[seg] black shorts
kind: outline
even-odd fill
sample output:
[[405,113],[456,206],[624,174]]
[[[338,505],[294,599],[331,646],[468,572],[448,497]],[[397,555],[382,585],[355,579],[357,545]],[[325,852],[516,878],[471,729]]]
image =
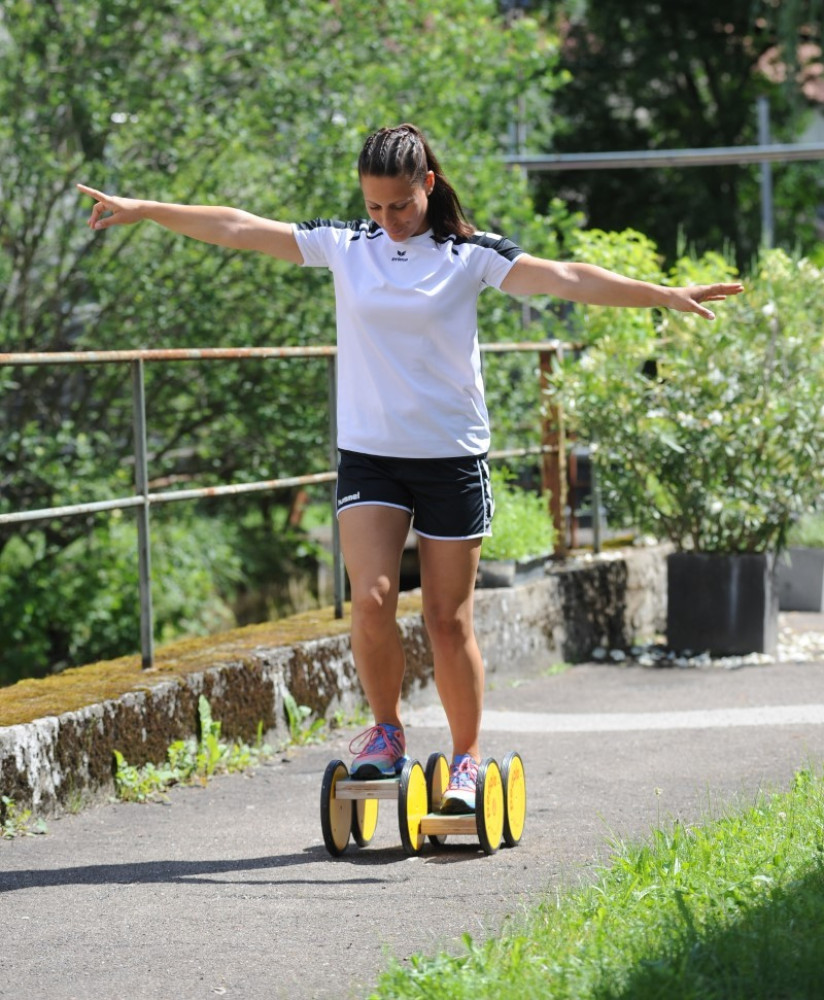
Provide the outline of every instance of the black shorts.
[[413,517],[412,526],[419,535],[438,539],[471,539],[490,535],[494,507],[486,455],[428,459],[413,459],[376,456],[341,450],[339,459],[337,487],[337,512],[363,505],[389,506],[407,511]]

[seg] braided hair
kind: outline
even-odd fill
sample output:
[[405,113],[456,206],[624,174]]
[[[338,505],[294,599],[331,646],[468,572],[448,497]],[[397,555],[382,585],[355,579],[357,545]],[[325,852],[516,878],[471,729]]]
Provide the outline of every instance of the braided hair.
[[443,240],[451,236],[469,236],[476,230],[467,220],[457,194],[445,176],[438,161],[421,131],[413,124],[405,123],[395,127],[380,129],[368,137],[361,151],[358,162],[358,176],[394,177],[404,176],[414,185],[423,185],[428,172],[432,171],[436,179],[429,198],[427,218],[436,240]]

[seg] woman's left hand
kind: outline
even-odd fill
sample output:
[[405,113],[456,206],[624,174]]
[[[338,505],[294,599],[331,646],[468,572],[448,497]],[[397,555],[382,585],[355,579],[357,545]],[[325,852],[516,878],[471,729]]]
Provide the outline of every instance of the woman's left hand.
[[715,319],[715,314],[701,304],[710,301],[722,301],[729,296],[739,294],[744,290],[744,286],[738,282],[723,283],[701,286],[694,286],[671,289],[672,297],[666,304],[668,308],[673,308],[678,311],[695,313],[709,320]]

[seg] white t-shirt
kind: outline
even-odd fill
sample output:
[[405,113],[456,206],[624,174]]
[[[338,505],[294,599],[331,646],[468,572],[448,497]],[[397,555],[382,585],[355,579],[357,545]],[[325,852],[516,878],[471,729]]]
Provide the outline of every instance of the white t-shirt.
[[338,447],[374,455],[416,458],[454,457],[486,453],[490,443],[489,421],[484,396],[477,328],[477,297],[486,286],[499,287],[522,251],[514,243],[488,232],[437,242],[430,232],[395,243],[375,223],[364,220],[346,222],[318,219],[293,226],[305,266],[328,267],[335,279],[338,358]]

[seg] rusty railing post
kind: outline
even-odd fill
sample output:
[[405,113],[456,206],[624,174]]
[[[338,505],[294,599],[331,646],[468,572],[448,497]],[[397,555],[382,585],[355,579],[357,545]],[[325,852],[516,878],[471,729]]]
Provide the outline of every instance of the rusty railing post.
[[541,480],[542,490],[549,492],[549,507],[556,533],[555,556],[564,557],[567,552],[567,531],[565,514],[567,502],[565,434],[562,407],[556,402],[550,403],[545,394],[549,384],[554,359],[563,360],[563,347],[559,344],[551,350],[540,350],[539,357],[540,382],[544,402],[541,409],[542,475]]
[[[334,615],[337,620],[344,617],[345,571],[341,552],[339,526],[337,516],[337,489],[336,480],[333,480],[330,487],[330,496],[332,519],[332,542]],[[336,355],[330,355],[328,363],[329,446],[330,463],[333,470],[338,468],[337,426]]]
[[133,424],[135,467],[135,493],[143,498],[142,504],[136,508],[138,551],[141,656],[143,669],[152,668],[154,659],[153,618],[151,584],[151,557],[149,515],[150,503],[149,499],[144,371],[143,359],[130,362],[132,379],[133,399]]

